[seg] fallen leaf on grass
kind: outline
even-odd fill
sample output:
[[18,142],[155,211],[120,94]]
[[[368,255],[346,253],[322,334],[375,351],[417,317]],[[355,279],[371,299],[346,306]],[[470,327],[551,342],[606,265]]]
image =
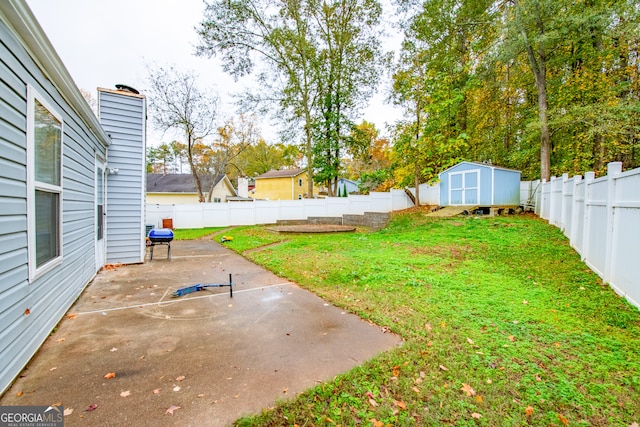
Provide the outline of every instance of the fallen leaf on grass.
[[537,373],[535,377],[536,381],[537,381],[539,382],[543,380],[541,378]]
[[73,408],[65,408],[63,414],[64,416],[68,416],[72,414],[74,410]]
[[425,328],[427,331],[431,331],[432,330],[432,326],[431,326],[430,322],[428,322],[425,324]]
[[50,371],[54,371],[57,370],[57,367],[54,367],[50,368]]
[[448,371],[448,368],[444,367],[446,366],[440,365],[439,364],[439,369],[443,370],[444,371]]
[[522,304],[527,305],[528,303],[528,301],[527,300],[523,300],[522,303]]
[[68,314],[67,317],[69,319],[73,319],[77,317],[77,314],[73,313],[72,314]]
[[372,423],[373,427],[384,427],[384,423],[375,419],[370,419],[369,421]]
[[162,389],[154,389],[153,392],[155,394],[159,394],[161,390]]
[[472,418],[478,419],[482,417],[482,415],[478,413],[473,413],[471,414]]
[[175,386],[173,389],[174,392],[176,392],[180,391],[181,387],[179,386]]
[[183,381],[186,377],[182,375],[181,375],[177,377],[176,380],[177,381]]
[[129,390],[125,391],[124,391],[120,393],[120,396],[123,397],[127,397],[131,394]]
[[165,414],[168,414],[173,415],[175,410],[181,409],[181,407],[180,406],[172,405],[166,410]]
[[632,423],[634,424],[629,425],[629,427],[640,427],[637,422]]
[[115,377],[116,377],[116,373],[112,372],[107,373],[104,377],[106,379],[111,379]]
[[487,384],[492,384],[492,380],[491,379],[487,379]]
[[534,410],[535,409],[531,406],[528,406],[525,410],[525,415],[527,416],[531,416],[533,414]]
[[395,400],[394,401],[395,406],[396,406],[402,409],[406,409],[406,404],[404,402]]
[[21,397],[23,395],[23,391],[19,391],[16,395],[16,397]]
[[57,343],[61,343],[65,341],[65,338],[60,338],[56,340]]
[[468,338],[467,337],[467,342],[471,345],[475,344],[474,343],[474,341],[472,339]]
[[420,392],[421,392],[419,388],[415,387],[412,387],[412,389],[415,393],[420,394]]
[[394,366],[392,372],[393,370],[393,375],[396,377],[398,377],[400,373],[400,366],[396,365],[398,366]]
[[286,393],[285,394],[287,393],[289,388],[287,387],[283,389],[282,393]]
[[118,350],[116,347],[114,347],[110,349],[110,352],[114,352]]
[[475,391],[469,384],[463,383],[463,388],[462,386],[460,390],[461,390],[467,394],[467,396],[473,396],[477,393]]
[[481,395],[477,395],[476,398],[476,399],[479,403],[483,402],[483,397]]
[[561,423],[566,426],[567,424],[568,426],[569,422],[567,418],[560,414],[558,414],[558,417]]
[[96,409],[97,409],[98,405],[97,404],[93,404],[88,407],[87,407],[86,411],[90,412]]
[[375,407],[379,406],[377,402],[374,399],[370,398],[369,400],[369,404],[373,407]]
[[514,342],[515,341],[515,337],[511,335],[509,335],[508,338],[511,342]]

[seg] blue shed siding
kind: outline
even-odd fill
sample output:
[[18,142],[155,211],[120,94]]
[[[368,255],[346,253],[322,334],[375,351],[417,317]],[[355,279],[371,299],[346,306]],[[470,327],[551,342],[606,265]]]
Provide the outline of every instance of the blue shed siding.
[[[438,174],[440,181],[440,206],[461,205],[475,205],[484,207],[497,206],[518,206],[520,202],[519,198],[520,172],[484,164],[469,162],[462,162]],[[478,180],[477,185],[478,197],[473,198],[473,188],[466,188],[465,192],[456,190],[469,183],[475,184],[474,171],[477,171]],[[460,193],[467,196],[466,200],[460,200]]]
[[145,97],[127,92],[99,89],[98,100],[100,120],[102,125],[111,138],[107,168],[118,168],[118,173],[107,175],[107,213],[106,222],[107,244],[107,263],[139,263],[144,261],[146,248],[144,242],[145,238],[144,217],[146,179],[145,162],[146,106]]
[[494,171],[494,205],[503,206],[516,206],[520,205],[520,172],[495,168]]
[[[26,49],[18,31],[41,35],[24,3],[17,0],[4,2],[0,10],[0,288],[0,393],[5,390],[37,350],[83,289],[95,275],[94,158],[97,152],[105,156],[108,140],[104,133],[95,132],[97,120],[89,118],[68,99],[81,99],[79,93],[69,93],[67,88],[61,88],[46,76],[52,75],[44,70],[50,61],[59,61],[54,53],[45,59],[32,57],[33,49]],[[62,153],[62,260],[61,264],[29,282],[27,196],[27,85],[32,86],[44,100],[53,107],[63,120]],[[24,20],[8,26],[5,11],[24,15]],[[69,78],[65,70],[61,70],[58,79]],[[44,51],[49,46],[40,45]]]

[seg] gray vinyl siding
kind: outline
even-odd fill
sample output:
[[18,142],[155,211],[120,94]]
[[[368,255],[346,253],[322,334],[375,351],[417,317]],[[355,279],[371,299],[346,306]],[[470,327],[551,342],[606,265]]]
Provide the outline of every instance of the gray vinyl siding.
[[145,249],[144,207],[145,203],[144,183],[146,178],[145,165],[146,106],[144,97],[133,94],[104,90],[100,89],[98,96],[100,122],[111,139],[107,163],[107,169],[118,168],[118,173],[107,175],[107,191],[106,232],[107,240],[106,257],[108,263],[140,263],[144,261]]
[[[91,131],[84,118],[64,99],[69,99],[46,76],[34,60],[23,46],[22,42],[6,24],[0,14],[0,394],[21,371],[84,288],[96,274],[95,253],[94,164],[96,153],[106,156],[107,138]],[[62,263],[29,283],[27,213],[27,85],[31,85],[38,93],[63,118],[62,225]]]

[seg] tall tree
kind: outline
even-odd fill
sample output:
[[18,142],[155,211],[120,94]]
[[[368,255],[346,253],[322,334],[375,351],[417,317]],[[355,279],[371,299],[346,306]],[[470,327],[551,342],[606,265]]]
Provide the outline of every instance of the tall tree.
[[209,95],[209,91],[205,92],[197,86],[197,76],[192,72],[184,72],[172,67],[157,67],[148,69],[149,99],[154,121],[157,128],[163,131],[174,130],[181,131],[185,139],[188,160],[198,194],[199,201],[204,203],[205,199],[195,160],[194,145],[208,136],[215,130],[215,121],[217,117],[217,110],[218,100],[216,96]]
[[[256,53],[267,66],[258,73],[259,79],[271,94],[258,99],[274,102],[279,106],[279,117],[287,117],[290,124],[299,125],[297,134],[302,134],[308,174],[308,195],[312,196],[314,165],[331,180],[336,178],[341,152],[345,145],[345,138],[348,134],[353,116],[377,81],[378,69],[375,65],[379,61],[377,35],[374,30],[380,15],[380,6],[377,0],[285,0],[274,5],[266,0],[216,0],[207,5],[204,18],[198,29],[200,43],[197,50],[200,55],[221,55],[225,70],[238,78],[254,71]],[[328,155],[326,162],[314,163],[314,155]],[[323,144],[323,148],[316,148],[316,144]]]

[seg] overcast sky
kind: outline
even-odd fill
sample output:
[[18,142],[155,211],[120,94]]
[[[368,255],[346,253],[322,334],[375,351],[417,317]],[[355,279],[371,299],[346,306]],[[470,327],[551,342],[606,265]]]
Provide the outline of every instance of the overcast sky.
[[[241,91],[245,81],[234,82],[233,78],[224,73],[216,60],[193,56],[198,39],[194,29],[203,16],[204,4],[202,0],[27,0],[28,4],[73,78],[79,87],[87,90],[96,97],[96,87],[111,88],[120,83],[134,87],[144,93],[147,64],[175,65],[182,70],[193,70],[198,73],[200,87],[216,89],[224,105],[223,117],[234,116],[231,95]],[[383,96],[378,95],[372,101],[362,117],[373,122],[383,131],[387,121],[394,122],[399,116],[397,109],[383,103]],[[163,136],[153,131],[153,122],[149,116],[147,145],[158,145]],[[265,119],[262,123],[263,133],[269,142],[276,142],[276,130]],[[165,136],[164,141],[169,142],[171,136]]]

